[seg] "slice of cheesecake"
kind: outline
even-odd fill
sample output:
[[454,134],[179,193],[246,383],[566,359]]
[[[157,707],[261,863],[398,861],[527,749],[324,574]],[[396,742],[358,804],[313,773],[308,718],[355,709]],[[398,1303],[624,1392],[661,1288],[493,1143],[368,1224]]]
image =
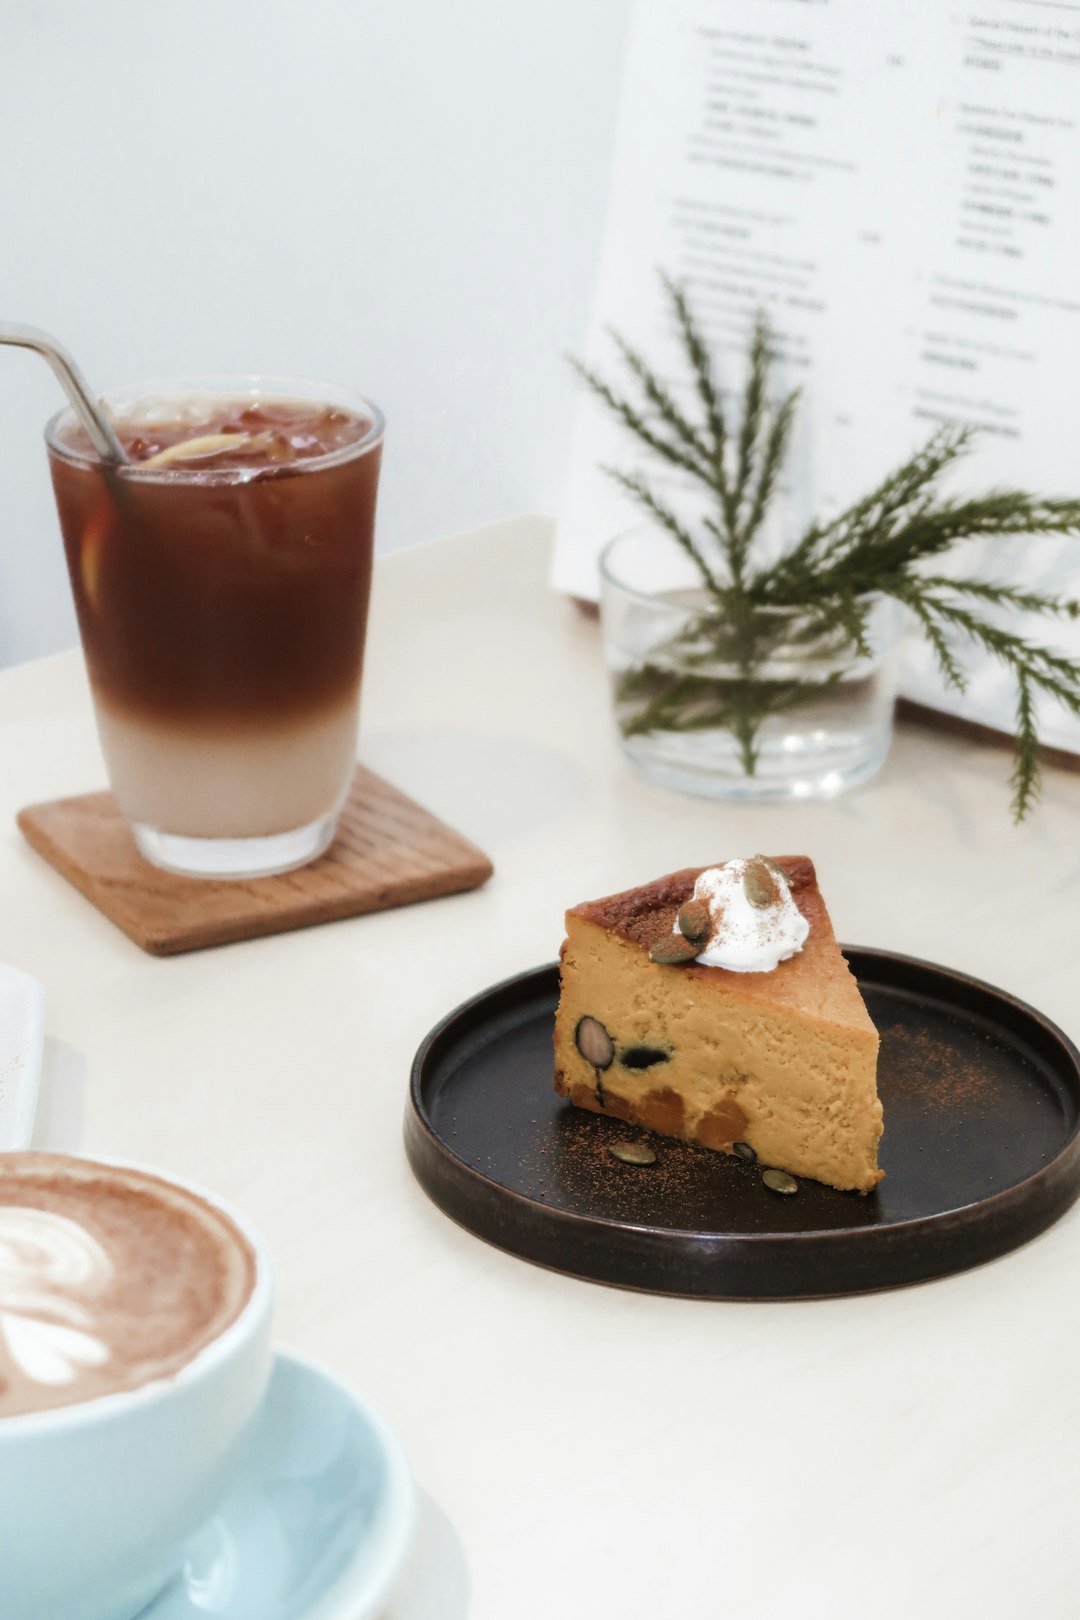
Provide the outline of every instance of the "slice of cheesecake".
[[[883,1175],[876,1165],[883,1113],[876,1089],[878,1036],[835,938],[811,861],[804,856],[679,871],[640,888],[574,907],[566,914],[567,937],[561,951],[561,992],[555,1027],[556,1090],[581,1107],[707,1146],[744,1157],[845,1190],[871,1192]],[[795,952],[767,971],[736,971],[699,962],[693,952],[707,953],[706,926],[724,927],[723,879],[749,866],[778,886],[775,895],[750,893],[763,940],[784,906],[797,923]],[[715,896],[713,913],[703,910],[700,896]]]

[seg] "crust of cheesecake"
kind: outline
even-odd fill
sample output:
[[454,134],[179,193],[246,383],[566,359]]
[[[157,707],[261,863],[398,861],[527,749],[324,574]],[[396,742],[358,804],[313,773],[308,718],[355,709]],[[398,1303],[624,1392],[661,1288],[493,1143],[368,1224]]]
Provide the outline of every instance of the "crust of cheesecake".
[[[567,936],[560,955],[561,993],[555,1028],[556,1090],[578,1106],[729,1153],[736,1141],[753,1147],[759,1162],[845,1189],[868,1193],[882,1178],[876,1162],[883,1117],[876,1090],[877,1034],[840,950],[809,857],[776,857],[791,881],[792,897],[811,927],[804,949],[770,972],[738,973],[698,964],[662,965],[649,960],[648,946],[671,929],[702,868],[687,868],[631,890],[573,907],[567,914]],[[576,1046],[577,1025],[587,1015],[603,1025],[613,1043],[612,1061],[602,1069],[587,1061]]]

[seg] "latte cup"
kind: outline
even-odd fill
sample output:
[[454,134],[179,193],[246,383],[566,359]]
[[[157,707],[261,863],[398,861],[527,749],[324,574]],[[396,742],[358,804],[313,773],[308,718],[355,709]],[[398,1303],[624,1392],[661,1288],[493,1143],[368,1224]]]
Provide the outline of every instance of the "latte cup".
[[[268,1382],[271,1358],[272,1267],[265,1245],[240,1215],[203,1190],[138,1166],[20,1154],[0,1156],[0,1185],[19,1173],[17,1162],[85,1166],[165,1185],[216,1213],[246,1244],[253,1270],[249,1293],[229,1323],[179,1368],[136,1387],[0,1418],[0,1615],[5,1620],[134,1620],[181,1569],[186,1541],[213,1512],[228,1488]],[[22,1254],[14,1240],[6,1248],[0,1222],[0,1350],[6,1328],[4,1279],[19,1311],[35,1295],[12,1288],[3,1255]],[[93,1361],[77,1333],[68,1341],[54,1324],[60,1346]],[[7,1344],[32,1357],[36,1343],[31,1334],[29,1351],[8,1332]],[[10,1197],[0,1214],[19,1216]]]

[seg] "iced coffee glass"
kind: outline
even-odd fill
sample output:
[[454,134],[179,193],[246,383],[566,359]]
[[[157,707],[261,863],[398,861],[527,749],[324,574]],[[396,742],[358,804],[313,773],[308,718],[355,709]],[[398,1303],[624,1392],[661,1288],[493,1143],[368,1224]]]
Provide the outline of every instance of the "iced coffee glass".
[[67,409],[45,429],[50,466],[101,741],[112,788],[143,857],[159,867],[191,876],[244,878],[284,871],[314,859],[328,847],[353,773],[383,422],[376,407],[349,392],[320,385],[251,377],[199,377],[114,391],[105,402],[130,464],[104,465]]

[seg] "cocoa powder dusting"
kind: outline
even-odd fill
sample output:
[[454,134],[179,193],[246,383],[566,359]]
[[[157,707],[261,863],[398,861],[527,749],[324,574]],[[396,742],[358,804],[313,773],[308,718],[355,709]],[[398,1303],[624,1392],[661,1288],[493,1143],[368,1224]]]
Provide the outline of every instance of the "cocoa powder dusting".
[[965,1107],[980,1108],[991,1106],[1002,1082],[994,1066],[982,1063],[958,1051],[934,1032],[901,1024],[879,1028],[883,1050],[889,1054],[889,1094],[917,1100],[928,1110],[944,1113]]

